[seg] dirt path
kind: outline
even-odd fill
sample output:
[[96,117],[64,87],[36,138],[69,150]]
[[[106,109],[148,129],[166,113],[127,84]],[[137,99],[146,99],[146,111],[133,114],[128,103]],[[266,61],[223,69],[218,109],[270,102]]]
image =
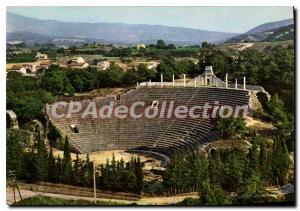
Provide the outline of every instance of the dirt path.
[[138,201],[137,200],[137,204],[142,205],[166,205],[180,202],[184,200],[184,199],[189,197],[192,198],[196,198],[198,197],[197,194],[191,194],[182,196],[162,197],[147,197],[143,198]]
[[265,122],[258,119],[255,119],[249,116],[247,116],[246,119],[246,126],[250,128],[254,128],[255,129],[257,134],[261,135],[263,137],[268,138],[272,138],[273,132],[274,127],[273,126],[271,123]]
[[[11,188],[6,188],[6,204],[11,205],[14,201],[13,189]],[[31,197],[38,195],[38,193],[32,191],[26,190],[21,190],[20,189],[21,195],[23,199]],[[16,192],[16,200],[19,201],[21,200],[17,191]]]
[[264,122],[249,116],[246,116],[246,126],[249,127],[254,127],[258,129],[273,129],[273,125],[270,123]]
[[[135,203],[139,205],[166,205],[183,201],[185,198],[190,197],[196,198],[198,196],[195,194],[191,194],[187,195],[180,196],[164,197],[144,197],[137,201],[121,200],[113,199],[97,198],[97,200],[109,202],[115,202],[124,203],[128,204]],[[71,199],[75,200],[80,199],[92,201],[94,201],[94,198],[90,197],[83,197],[67,195],[60,194],[56,194],[40,192],[36,192],[28,190],[22,190],[24,189],[20,190],[23,199],[35,196],[46,196],[55,198],[66,199]],[[6,188],[6,202],[9,206],[10,205],[14,202],[13,192],[11,188]],[[17,193],[16,196],[17,201],[20,201],[19,195]]]
[[[152,157],[145,155],[138,154],[125,152],[124,150],[113,150],[109,151],[103,151],[91,153],[89,155],[91,161],[95,161],[96,166],[97,165],[101,164],[105,164],[108,158],[111,161],[114,154],[116,160],[118,160],[122,159],[126,162],[130,161],[132,157],[140,157],[142,163],[143,162],[145,162],[145,163],[144,169],[149,170],[155,167],[159,167],[162,165],[160,161]],[[63,156],[63,151],[53,148],[52,147],[54,156],[56,157],[60,156],[61,159]],[[86,154],[79,154],[80,159],[86,159]],[[76,159],[76,154],[72,153],[71,154],[72,161]],[[152,161],[150,162],[146,162],[144,161]]]

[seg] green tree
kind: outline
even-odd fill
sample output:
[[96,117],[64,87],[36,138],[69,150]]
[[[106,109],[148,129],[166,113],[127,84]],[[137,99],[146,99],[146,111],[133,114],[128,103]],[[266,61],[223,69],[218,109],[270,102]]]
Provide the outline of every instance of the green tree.
[[139,156],[136,160],[135,168],[136,178],[136,192],[137,194],[141,194],[144,187],[143,182],[144,176],[142,166],[143,168],[141,161],[140,162],[140,158]]
[[37,171],[37,179],[40,181],[46,181],[48,178],[48,166],[49,162],[48,157],[48,153],[46,148],[45,141],[42,139],[41,138],[39,133],[38,132],[37,150],[37,154],[35,162]]
[[55,173],[57,173],[56,170],[56,162],[53,155],[53,151],[51,147],[50,146],[50,150],[48,160],[48,181],[51,182],[56,182],[57,180],[58,175]]
[[274,175],[274,179],[277,185],[285,185],[287,182],[287,178],[290,165],[290,159],[288,151],[284,140],[281,140],[280,137],[276,137],[274,141],[273,152],[273,169],[272,171]]
[[36,61],[37,57],[36,59],[36,52],[32,51],[34,52],[26,53],[24,53],[16,54],[12,56],[8,56],[7,59],[7,63],[21,63],[32,62]]
[[254,172],[257,172],[259,169],[259,153],[257,143],[253,142],[252,143],[251,149],[250,147],[247,157],[248,157],[248,164],[249,172],[250,174]]
[[121,188],[122,191],[126,191],[128,187],[128,178],[129,180],[128,175],[129,177],[128,172],[128,171],[129,170],[125,169],[125,163],[123,159],[121,157],[121,159],[119,163],[119,171],[118,169],[119,175],[119,180]]
[[[224,77],[224,76],[229,69],[228,61],[230,58],[231,57],[227,57],[223,52],[215,50],[208,50],[206,49],[199,55],[198,60],[198,68],[201,73],[204,71],[206,65],[207,66],[213,66],[215,75],[220,78]],[[230,74],[229,76],[233,75],[234,74]]]
[[54,97],[49,93],[44,90],[40,89],[40,85],[38,77],[27,76],[23,76],[19,74],[9,74],[7,78],[7,97],[6,95],[7,102],[7,109],[13,110],[17,114],[19,123],[24,123],[32,119],[43,119],[43,111],[45,103],[49,103],[54,102]]
[[15,172],[18,178],[22,173],[22,167],[24,168],[24,166],[22,166],[22,159],[23,154],[22,151],[21,142],[20,138],[17,133],[13,131],[7,130],[6,133],[6,172],[7,176],[10,172]]
[[72,174],[72,184],[75,185],[83,185],[83,179],[84,171],[81,160],[79,157],[78,152],[76,155],[76,159],[72,162],[74,162]]
[[[191,186],[196,186],[196,188],[197,188],[201,187],[201,183],[208,177],[208,162],[203,153],[197,153],[191,156],[192,160],[189,161],[192,162],[192,168],[190,171],[191,178],[186,179],[188,182],[188,179],[191,184]],[[194,156],[194,160],[193,158]],[[184,172],[183,174],[185,174]]]
[[166,81],[172,81],[172,77],[174,73],[175,78],[178,78],[180,73],[177,68],[175,60],[173,57],[165,57],[163,58],[162,58],[161,62],[157,67],[157,76],[156,76],[159,81],[160,81],[161,74],[163,74],[163,80]]
[[258,172],[254,172],[248,177],[247,178],[244,186],[242,186],[242,189],[239,194],[243,198],[247,200],[255,199],[256,198],[260,196],[264,192],[263,189],[260,173]]
[[117,86],[121,85],[123,79],[124,73],[124,72],[121,67],[120,68],[117,64],[113,63],[112,63],[107,71],[107,78],[108,82],[106,82],[110,85],[108,86]]
[[200,191],[200,203],[204,205],[224,205],[232,203],[227,195],[229,195],[223,191],[221,187],[217,184],[212,184],[208,178],[206,178],[202,183]]
[[179,61],[176,63],[177,69],[180,71],[177,73],[182,74],[187,74],[191,77],[195,77],[199,75],[200,75],[200,73],[196,65],[192,60],[188,59],[184,59]]
[[128,173],[128,189],[133,192],[136,192],[137,189],[136,184],[137,184],[136,182],[137,180],[135,172],[131,170],[129,170]]
[[48,91],[55,95],[64,94],[66,93],[70,95],[73,95],[74,91],[74,87],[71,84],[68,77],[67,76],[67,70],[61,69],[57,66],[51,65],[48,70],[47,69],[42,77],[42,86]]
[[64,183],[63,178],[63,162],[59,155],[58,156],[58,157],[56,161],[55,176],[56,174],[56,182],[62,183],[63,181]]
[[174,49],[172,50],[176,49],[176,48],[175,44],[171,44],[173,43],[169,44],[165,47],[165,48],[169,50],[171,50]]
[[85,171],[84,178],[84,182],[85,186],[89,186],[88,187],[92,185],[93,181],[93,162],[90,161],[89,155],[88,153],[85,160],[84,173]]
[[241,117],[236,118],[234,117],[224,118],[220,118],[220,117],[216,119],[216,127],[222,138],[226,138],[237,137],[238,135],[242,135],[246,130],[246,125],[245,120]]
[[140,76],[142,81],[147,81],[151,79],[154,79],[156,74],[154,70],[148,68],[146,64],[142,63],[140,63],[137,67],[137,71],[139,75]]
[[77,92],[88,91],[97,88],[97,71],[90,67],[87,67],[89,68],[82,70],[84,69],[67,70],[67,76],[71,84]]
[[270,182],[272,178],[271,172],[272,170],[272,151],[269,149],[267,147],[264,139],[262,139],[261,143],[260,141],[259,159],[259,164],[260,168],[259,172],[261,172],[261,177],[263,182],[264,182],[268,185]]
[[166,47],[166,45],[164,41],[162,40],[157,40],[156,48],[161,49],[165,49]]
[[267,111],[271,116],[272,120],[275,122],[287,122],[287,116],[285,112],[284,111],[284,104],[280,99],[278,95],[279,94],[276,94],[272,96],[270,101],[268,102],[267,107]]
[[230,151],[226,151],[222,153],[221,157],[223,157],[224,155],[223,162],[223,170],[222,168],[223,182],[222,187],[227,190],[234,191],[238,190],[243,184],[244,177],[246,176],[247,171],[245,171],[247,166],[247,162],[245,152],[235,148]]
[[[115,178],[116,178],[117,175],[117,171],[116,166],[117,168],[117,163],[115,159],[115,155],[113,153],[112,159],[110,165],[110,172],[112,177]],[[115,179],[111,179],[109,180],[110,186],[110,187],[112,190],[116,190],[117,188],[116,183],[117,185],[117,181]]]
[[210,44],[206,41],[205,41],[201,43],[201,47],[204,48],[209,48],[210,46]]
[[223,180],[222,175],[222,164],[223,166],[221,159],[219,150],[216,150],[215,153],[209,156],[209,166],[208,168],[209,176],[211,183],[216,184],[217,184],[221,185]]
[[23,159],[22,165],[23,167],[22,178],[26,181],[30,183],[32,183],[37,181],[37,171],[36,166],[37,168],[36,161],[36,154],[35,149],[33,146],[28,152],[24,152],[22,159]]
[[66,136],[64,147],[63,159],[62,163],[63,171],[63,181],[68,184],[70,184],[71,180],[72,169],[71,158],[70,148],[68,139]]
[[143,81],[138,72],[133,68],[132,68],[128,70],[127,70],[123,77],[122,82],[123,80],[123,84],[130,85],[134,85],[138,82],[142,82]]

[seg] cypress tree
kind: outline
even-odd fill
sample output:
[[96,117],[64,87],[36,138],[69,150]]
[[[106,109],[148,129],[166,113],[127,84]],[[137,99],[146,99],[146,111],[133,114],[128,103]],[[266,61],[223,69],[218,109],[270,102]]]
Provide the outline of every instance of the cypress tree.
[[252,147],[251,147],[247,156],[248,158],[248,168],[249,174],[251,174],[257,171],[259,167],[259,155],[258,148],[256,143],[252,143]]
[[67,136],[66,138],[64,148],[63,160],[62,165],[63,163],[63,180],[66,184],[70,184],[71,180],[72,167],[71,162],[71,156],[69,142]]
[[200,187],[202,182],[208,177],[208,162],[203,153],[197,153],[194,162],[194,167],[193,171],[194,175],[193,178],[191,178],[194,182],[197,188],[199,188]]
[[81,185],[81,172],[82,172],[80,160],[78,153],[76,155],[76,159],[72,162],[74,162],[72,176],[72,184],[77,185]]
[[23,160],[22,164],[23,168],[23,176],[26,181],[30,183],[36,182],[37,180],[37,171],[35,162],[36,160],[36,155],[34,147],[33,146],[29,152],[25,152],[23,156]]
[[140,160],[140,157],[138,157],[136,163],[136,170],[135,168],[136,174],[136,190],[137,194],[141,194],[143,189],[143,175],[142,164]]
[[250,175],[249,175],[247,179],[245,179],[245,183],[243,187],[241,189],[241,193],[239,193],[240,195],[246,199],[249,199],[258,197],[263,191],[261,177],[259,172],[254,172]]
[[37,143],[37,153],[36,160],[35,164],[36,164],[37,175],[37,179],[41,181],[46,181],[48,177],[48,163],[49,165],[48,159],[48,155],[46,147],[44,140],[42,140],[39,136]]
[[279,97],[277,93],[273,95],[267,105],[266,111],[268,112],[271,117],[271,118],[275,123],[282,122],[287,122],[287,115],[284,110],[284,104],[283,102]]
[[216,184],[222,185],[222,163],[218,149],[214,155],[210,155],[209,160],[209,171],[210,179],[211,183]]
[[111,185],[110,187],[110,177],[111,175],[110,170],[110,166],[109,159],[107,159],[106,162],[105,166],[104,166],[102,174],[103,178],[103,187],[107,189],[110,189]]
[[240,151],[237,149],[233,149],[231,150],[226,152],[226,154],[222,154],[222,158],[224,155],[223,168],[223,178],[224,184],[223,182],[223,187],[231,191],[236,191],[243,183],[243,177],[247,175],[247,174],[244,175],[245,172],[243,171],[247,170],[246,159],[244,152]]
[[93,162],[90,161],[89,154],[87,154],[85,162],[84,173],[85,171],[84,178],[84,182],[85,186],[89,187],[92,186],[93,180]]
[[259,160],[259,166],[262,180],[267,184],[269,184],[271,176],[271,169],[272,165],[271,160],[270,152],[267,150],[266,145],[263,141],[260,143]]
[[201,182],[200,197],[200,203],[204,205],[223,205],[230,204],[231,202],[229,198],[225,192],[222,189],[220,185],[211,183],[211,181],[207,178]]
[[172,188],[176,185],[175,183],[176,179],[176,174],[177,160],[179,156],[178,155],[174,155],[171,160],[167,167],[167,168],[164,175],[163,176],[163,184],[168,188]]
[[56,162],[55,173],[56,171],[55,175],[57,176],[56,181],[60,183],[64,182],[63,181],[63,167],[62,160],[58,154],[58,157]]
[[127,187],[128,179],[128,174],[126,170],[125,169],[125,163],[123,159],[122,157],[119,163],[119,176],[121,189],[122,191],[126,191]]
[[113,178],[111,179],[110,180],[110,187],[112,190],[116,190],[117,186],[117,180],[116,182],[117,177],[116,164],[115,156],[113,153],[112,160],[110,166],[110,178]]
[[98,185],[99,183],[98,187],[100,187],[104,189],[105,189],[104,184],[104,180],[105,174],[104,176],[105,169],[104,171],[105,166],[102,164],[100,164],[100,169],[101,175],[99,179],[98,180]]
[[56,182],[56,178],[58,177],[56,170],[56,162],[53,155],[53,151],[51,147],[50,148],[50,149],[48,161],[48,181],[51,182]]
[[137,190],[136,183],[137,185],[136,180],[137,180],[135,171],[133,171],[135,170],[131,168],[128,172],[128,190],[131,191],[136,192]]
[[7,176],[12,171],[16,173],[17,177],[19,177],[22,173],[22,169],[24,169],[24,167],[22,164],[22,149],[20,143],[20,138],[15,132],[8,130],[7,129],[6,141],[7,139],[6,146],[6,172]]
[[290,160],[287,148],[284,140],[280,140],[280,138],[278,135],[276,140],[275,140],[273,152],[273,173],[275,181],[276,184],[281,185],[285,185],[287,182],[287,177],[289,168]]
[[116,182],[116,185],[118,190],[122,190],[122,186],[121,179],[123,171],[121,164],[121,161],[118,160],[116,163],[116,180],[115,178]]

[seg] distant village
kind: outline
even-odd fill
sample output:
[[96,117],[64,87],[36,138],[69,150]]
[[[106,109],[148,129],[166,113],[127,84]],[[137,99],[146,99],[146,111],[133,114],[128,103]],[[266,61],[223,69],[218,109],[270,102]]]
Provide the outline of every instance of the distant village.
[[[154,69],[159,65],[159,60],[144,61],[120,59],[120,61],[110,61],[110,59],[105,58],[93,61],[88,62],[86,59],[79,55],[70,56],[70,58],[65,61],[50,58],[46,53],[36,52],[35,61],[29,62],[14,62],[6,64],[6,73],[13,71],[18,72],[24,75],[30,75],[32,76],[36,74],[49,68],[50,65],[58,65],[59,67],[71,69],[85,69],[89,67],[93,67],[100,71],[109,69],[110,66],[113,62],[120,67],[125,71],[142,63],[146,64],[148,69]],[[16,55],[32,53],[32,50],[29,48],[18,48],[14,46],[19,43],[8,43],[14,47],[7,50],[8,56],[16,56]],[[134,47],[138,50],[145,49],[147,45],[143,44],[139,44]],[[61,46],[58,48],[65,50],[69,50],[69,46]]]

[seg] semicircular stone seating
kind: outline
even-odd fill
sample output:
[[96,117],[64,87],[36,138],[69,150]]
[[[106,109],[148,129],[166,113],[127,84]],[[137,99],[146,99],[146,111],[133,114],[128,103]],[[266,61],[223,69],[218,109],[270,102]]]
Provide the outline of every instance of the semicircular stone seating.
[[[51,113],[51,105],[46,106],[46,113],[49,120],[58,130],[63,136],[67,136],[72,147],[76,151],[80,153],[87,153],[99,151],[114,150],[127,150],[132,149],[160,153],[168,157],[172,156],[175,152],[198,147],[214,139],[216,134],[211,118],[202,118],[202,115],[198,118],[193,118],[189,117],[180,119],[173,115],[167,119],[167,109],[166,110],[163,116],[158,116],[150,119],[144,117],[136,119],[129,117],[121,119],[115,117],[103,119],[99,118],[94,118],[90,115],[85,118],[80,118],[83,112],[91,100],[81,100],[82,108],[80,112],[72,114],[72,118],[55,118]],[[170,101],[174,101],[174,108],[181,105],[186,105],[189,109],[193,106],[202,106],[206,103],[213,105],[218,100],[219,105],[242,106],[248,106],[249,102],[249,93],[245,90],[226,89],[222,88],[202,87],[140,87],[122,95],[118,100],[110,97],[99,99],[95,99],[96,104],[101,106],[108,105],[112,100],[117,105],[125,105],[130,107],[135,102],[140,101],[145,102],[145,106],[151,106],[153,102],[157,102],[157,107],[160,115],[162,108],[164,100],[168,109]],[[68,102],[66,106],[62,106],[57,109],[58,113],[66,113],[68,108]],[[144,112],[145,108],[137,107],[135,113]],[[201,110],[195,110],[195,114],[201,114]],[[74,125],[78,131],[74,133]],[[211,113],[212,109],[208,111]]]

